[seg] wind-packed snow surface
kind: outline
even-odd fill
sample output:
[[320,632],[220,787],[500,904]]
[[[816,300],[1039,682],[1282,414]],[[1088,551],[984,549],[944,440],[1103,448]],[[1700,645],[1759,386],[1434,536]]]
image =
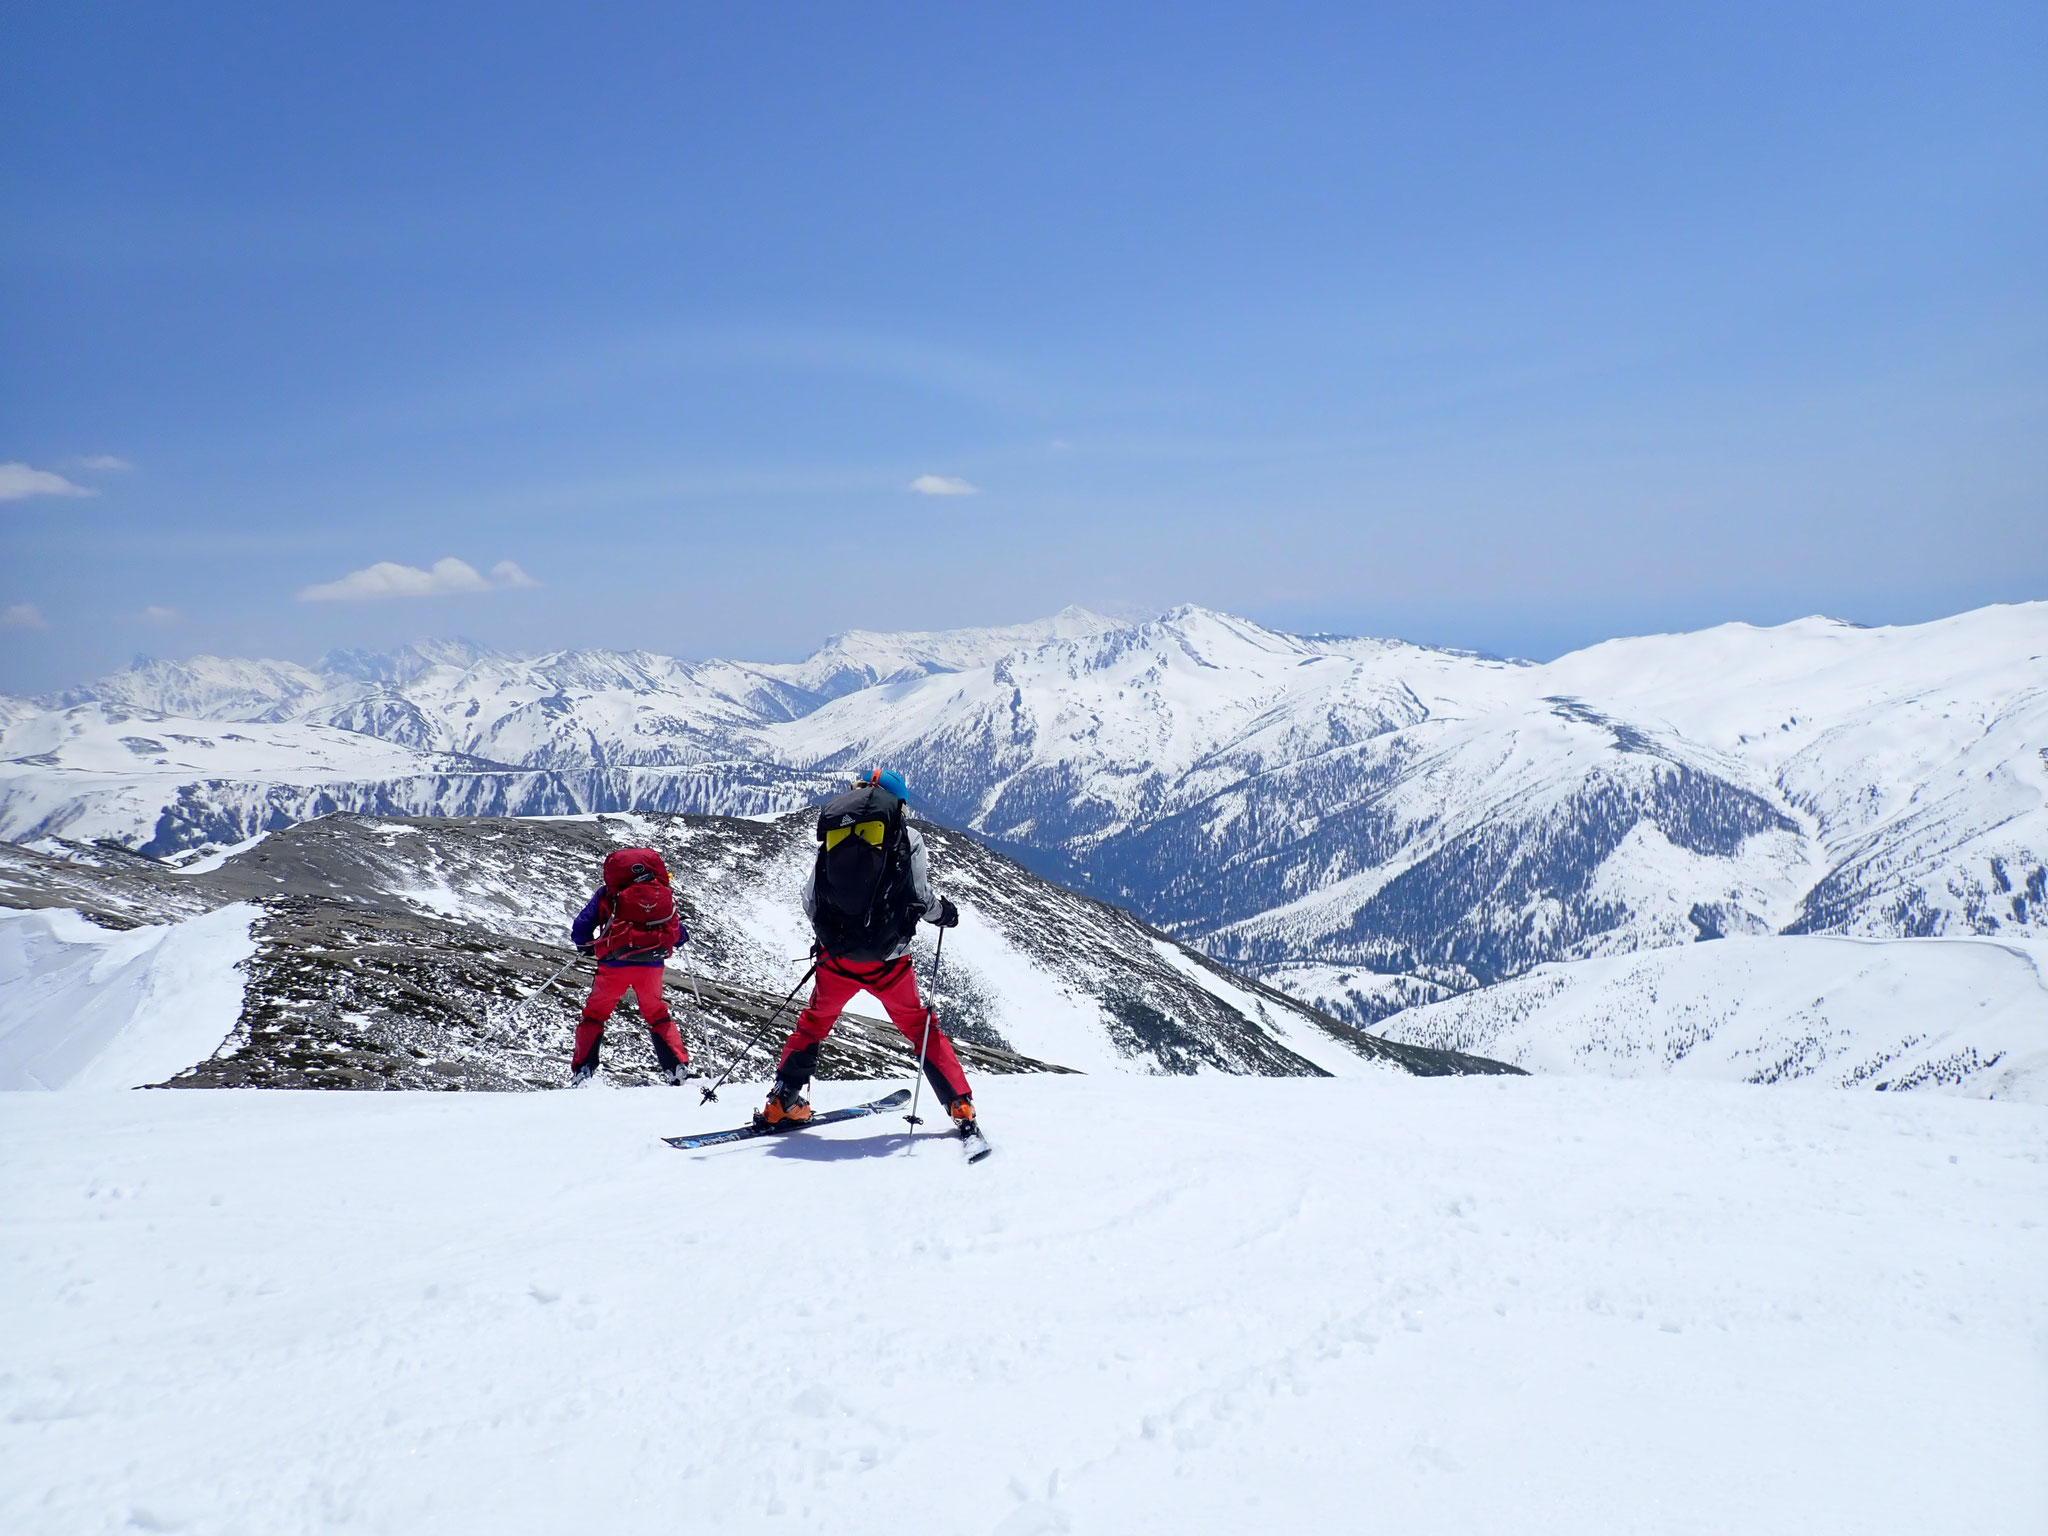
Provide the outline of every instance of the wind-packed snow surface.
[[250,930],[260,911],[250,903],[234,903],[182,922],[115,931],[95,925],[73,910],[0,911],[0,1090],[137,1087],[161,1081],[210,1056],[234,1027],[242,1009],[246,977],[239,968],[257,952]]
[[[1402,1533],[2038,1533],[2048,1501],[2048,1111],[1982,1102],[1665,1082],[1385,1077],[1352,1080],[1000,1078],[981,1097],[998,1155],[970,1169],[948,1142],[877,1120],[689,1155],[656,1139],[734,1118],[666,1089],[543,1095],[144,1093],[0,1096],[0,1527],[19,1536],[174,1530],[208,1536],[383,1532],[1227,1533],[1276,1530]],[[826,1084],[828,1105],[874,1091]]]

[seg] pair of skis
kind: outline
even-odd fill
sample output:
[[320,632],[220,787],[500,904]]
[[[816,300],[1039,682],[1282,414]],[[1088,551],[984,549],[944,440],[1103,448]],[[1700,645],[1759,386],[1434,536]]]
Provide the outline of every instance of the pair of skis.
[[[806,1121],[773,1125],[753,1124],[721,1132],[662,1138],[668,1145],[684,1150],[695,1150],[767,1136],[775,1136],[878,1114],[901,1108],[911,1100],[910,1090],[897,1090],[887,1096],[862,1104],[819,1113]],[[956,1126],[954,1133],[969,1164],[978,1163],[994,1150],[977,1124]]]

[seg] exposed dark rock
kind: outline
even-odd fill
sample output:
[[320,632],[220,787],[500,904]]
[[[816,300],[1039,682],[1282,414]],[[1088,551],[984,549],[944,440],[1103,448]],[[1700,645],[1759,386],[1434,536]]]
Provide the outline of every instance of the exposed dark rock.
[[[216,1054],[173,1078],[170,1086],[525,1089],[561,1085],[589,966],[581,962],[544,994],[533,991],[573,955],[564,947],[568,915],[586,897],[604,853],[626,841],[655,841],[675,870],[678,908],[693,937],[668,978],[668,996],[695,1059],[721,1069],[768,1020],[801,974],[804,934],[795,898],[811,845],[809,815],[770,821],[712,817],[406,819],[334,815],[289,827],[205,873],[184,873],[139,854],[69,844],[61,857],[0,844],[0,905],[74,907],[108,926],[174,921],[238,900],[260,906],[241,1019]],[[1515,1070],[1493,1062],[1380,1041],[1220,966],[1115,908],[1054,886],[963,834],[927,827],[941,885],[1037,974],[1075,997],[1099,1002],[1107,1036],[1138,1071],[1318,1075],[1323,1071],[1268,1032],[1276,1021],[1421,1075]],[[945,954],[935,995],[970,1073],[1067,1071],[1011,1049],[986,974],[955,950]],[[872,1077],[906,1072],[910,1054],[893,1024],[849,1014],[831,1035],[820,1076]],[[655,1062],[630,1003],[613,1016],[604,1051],[608,1078],[651,1082]],[[755,1057],[776,1049],[791,1017],[784,1011]]]

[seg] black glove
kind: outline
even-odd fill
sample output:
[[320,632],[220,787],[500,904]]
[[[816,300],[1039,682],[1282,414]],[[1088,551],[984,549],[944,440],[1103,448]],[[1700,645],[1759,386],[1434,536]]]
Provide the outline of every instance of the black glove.
[[593,956],[595,947],[594,943],[584,943],[576,946],[578,953],[586,957]]
[[926,920],[941,928],[957,927],[960,919],[958,909],[950,899],[940,898],[936,911],[927,914]]

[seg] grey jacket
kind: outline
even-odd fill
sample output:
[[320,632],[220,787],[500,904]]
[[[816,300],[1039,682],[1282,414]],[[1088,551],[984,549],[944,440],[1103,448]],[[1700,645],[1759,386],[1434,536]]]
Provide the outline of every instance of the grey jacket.
[[[909,855],[912,903],[921,909],[920,915],[936,911],[940,902],[930,887],[929,860],[924,841],[916,829],[906,825],[904,829]],[[803,904],[806,917],[815,922],[817,907],[815,860],[804,885]],[[908,953],[911,947],[910,941],[906,939],[889,952],[887,959],[893,959]]]

